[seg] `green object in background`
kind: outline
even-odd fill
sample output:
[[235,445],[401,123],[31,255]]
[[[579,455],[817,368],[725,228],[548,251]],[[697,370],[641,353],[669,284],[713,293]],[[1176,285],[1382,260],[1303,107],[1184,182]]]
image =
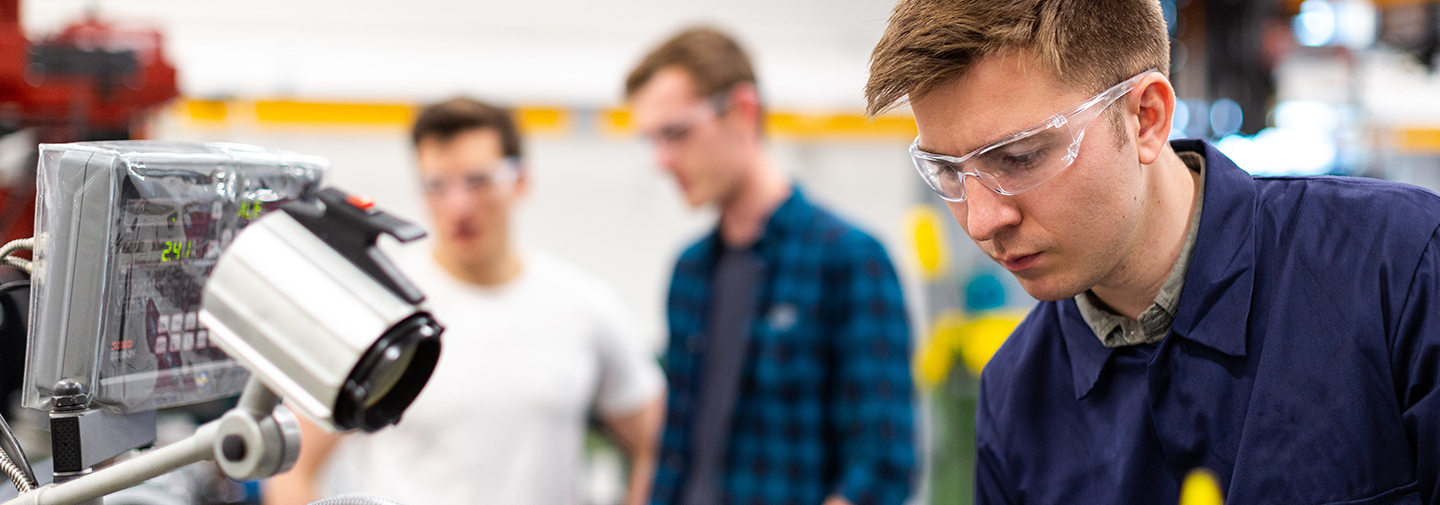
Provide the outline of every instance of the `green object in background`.
[[929,418],[932,424],[929,458],[929,503],[940,505],[974,504],[975,422],[980,371],[1024,317],[1024,313],[1006,309],[1006,287],[995,274],[980,271],[962,285],[959,293],[966,310],[952,309],[941,311],[936,315],[931,337],[916,355],[917,382],[927,394],[930,406]]
[[582,501],[583,505],[618,505],[623,502],[627,488],[629,469],[627,459],[621,449],[609,436],[597,421],[592,421],[585,436],[583,472],[585,476],[585,487],[582,491]]
[[974,504],[975,446],[975,418],[979,380],[960,367],[956,367],[948,377],[944,386],[933,390],[930,397],[932,407],[933,435],[931,458],[930,503],[937,505]]

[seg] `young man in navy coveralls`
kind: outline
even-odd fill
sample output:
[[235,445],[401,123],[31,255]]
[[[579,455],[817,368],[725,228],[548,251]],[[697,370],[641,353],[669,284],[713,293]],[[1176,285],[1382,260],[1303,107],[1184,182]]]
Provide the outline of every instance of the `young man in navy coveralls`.
[[1168,35],[1156,0],[903,0],[874,52],[866,97],[873,115],[908,97],[920,131],[911,153],[917,168],[983,252],[1012,272],[1029,294],[1042,300],[983,370],[977,418],[977,503],[1176,503],[1183,477],[1198,467],[1214,472],[1229,503],[1326,504],[1426,504],[1440,501],[1440,204],[1440,197],[1421,188],[1361,178],[1251,176],[1204,141],[1168,141],[1175,101],[1168,71]]

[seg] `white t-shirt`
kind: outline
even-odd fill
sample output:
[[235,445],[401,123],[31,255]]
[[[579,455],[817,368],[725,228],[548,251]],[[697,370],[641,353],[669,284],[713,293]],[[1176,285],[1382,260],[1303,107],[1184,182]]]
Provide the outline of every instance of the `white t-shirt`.
[[545,253],[525,251],[520,276],[503,286],[487,288],[465,284],[444,272],[427,251],[409,251],[395,256],[401,269],[426,295],[430,312],[445,326],[440,360],[431,379],[397,425],[369,435],[347,435],[329,464],[334,472],[353,473],[354,479],[338,477],[340,491],[375,493],[407,505],[473,504],[500,505],[575,504],[582,503],[582,455],[587,417],[593,405],[602,415],[631,413],[663,393],[663,377],[653,357],[644,349],[638,323],[615,292],[596,277]]

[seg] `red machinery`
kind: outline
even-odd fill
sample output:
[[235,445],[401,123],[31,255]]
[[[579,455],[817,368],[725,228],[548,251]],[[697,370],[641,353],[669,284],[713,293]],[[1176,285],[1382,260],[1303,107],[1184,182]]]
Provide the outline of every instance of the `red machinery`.
[[[143,138],[146,116],[177,95],[176,70],[162,54],[162,36],[154,30],[120,29],[102,22],[92,13],[56,34],[31,43],[26,39],[20,23],[20,0],[0,0],[0,244],[33,235],[37,143]],[[26,339],[23,306],[6,299],[0,319],[0,387],[0,401],[20,385]]]
[[[0,136],[27,130],[33,143],[144,138],[145,117],[178,95],[175,69],[162,53],[162,35],[154,30],[121,29],[102,22],[92,13],[56,34],[32,43],[25,38],[20,22],[20,0],[0,0]],[[0,243],[31,235],[34,199],[33,158],[25,178],[10,177],[0,188]]]

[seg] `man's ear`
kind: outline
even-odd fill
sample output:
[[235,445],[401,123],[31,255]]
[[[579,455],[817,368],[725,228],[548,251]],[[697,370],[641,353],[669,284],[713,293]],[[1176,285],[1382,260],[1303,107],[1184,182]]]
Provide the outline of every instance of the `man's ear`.
[[519,199],[526,197],[530,190],[530,167],[526,166],[522,163],[519,168],[519,173],[512,188],[512,198]]
[[1172,125],[1175,103],[1175,92],[1169,80],[1159,73],[1150,73],[1139,82],[1131,96],[1139,96],[1130,100],[1130,112],[1138,117],[1138,127],[1136,131],[1136,145],[1140,163],[1148,165],[1155,162],[1163,151],[1168,142]]
[[739,83],[734,86],[729,93],[729,113],[735,115],[733,119],[741,124],[754,126],[758,135],[761,118],[762,110],[758,88],[752,83]]

